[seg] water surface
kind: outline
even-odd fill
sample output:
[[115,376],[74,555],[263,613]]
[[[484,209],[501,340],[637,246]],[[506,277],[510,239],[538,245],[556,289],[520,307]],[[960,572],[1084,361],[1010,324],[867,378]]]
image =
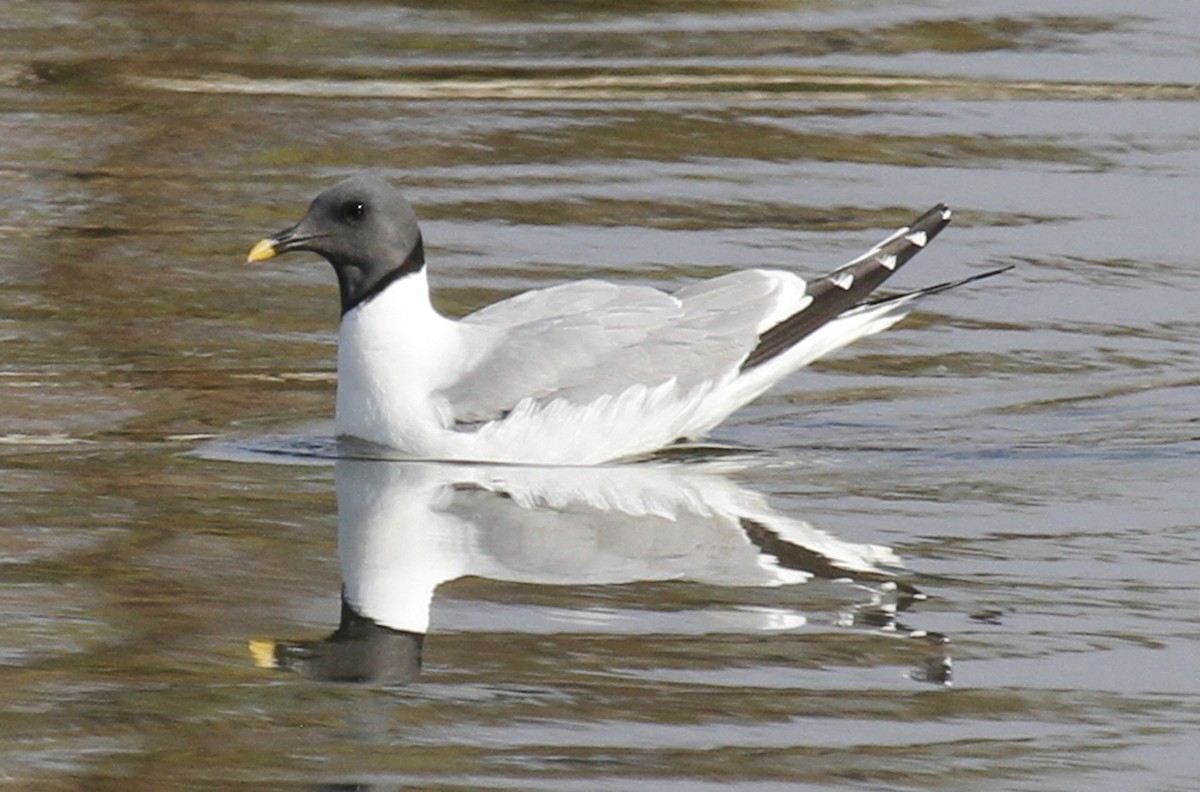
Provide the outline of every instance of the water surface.
[[[1194,4],[1170,1],[1132,12],[1126,3],[762,3],[487,4],[18,2],[0,23],[0,235],[0,486],[5,494],[0,535],[0,780],[19,789],[144,789],[253,787],[496,789],[1191,789],[1200,770],[1197,594],[1200,361],[1194,196],[1200,193],[1195,70],[1200,24]],[[521,290],[591,275],[669,288],[745,265],[823,272],[939,200],[955,207],[954,224],[898,277],[897,288],[931,284],[1009,263],[1013,273],[927,302],[918,315],[795,376],[715,432],[716,449],[589,475],[332,460],[330,443],[337,301],[328,267],[304,256],[245,266],[250,243],[293,222],[320,187],[361,167],[378,167],[401,183],[421,216],[438,306],[457,315]]]

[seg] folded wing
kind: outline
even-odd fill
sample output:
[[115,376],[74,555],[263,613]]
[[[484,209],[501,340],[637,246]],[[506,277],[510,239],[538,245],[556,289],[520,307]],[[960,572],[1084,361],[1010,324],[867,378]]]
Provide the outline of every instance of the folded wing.
[[[486,342],[487,352],[456,381],[441,391],[459,426],[499,419],[526,397],[542,402],[563,399],[576,404],[588,404],[600,397],[617,395],[634,386],[653,387],[673,379],[682,393],[710,381],[732,376],[762,330],[787,314],[803,291],[803,280],[787,273],[751,269],[711,279],[670,294],[649,287],[623,286],[588,280],[525,293],[465,317],[462,323]],[[786,293],[793,298],[788,308],[780,305]]]

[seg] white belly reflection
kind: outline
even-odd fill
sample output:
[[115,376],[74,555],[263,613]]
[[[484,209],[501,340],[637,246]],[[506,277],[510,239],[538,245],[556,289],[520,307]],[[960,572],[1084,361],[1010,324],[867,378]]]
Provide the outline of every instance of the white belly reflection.
[[[863,602],[843,622],[865,621],[875,628],[893,629],[897,605],[921,595],[892,579],[901,561],[887,546],[850,543],[773,509],[762,495],[735,483],[715,465],[643,464],[607,467],[559,468],[343,459],[337,460],[338,544],[343,580],[341,625],[323,641],[255,641],[251,648],[259,665],[289,669],[316,678],[350,681],[403,682],[416,677],[436,589],[443,583],[467,576],[540,585],[599,585],[680,579],[717,586],[763,587],[801,584],[814,578],[845,579],[860,587]],[[756,607],[741,612],[737,630],[786,630],[803,626],[807,617],[793,610]],[[579,613],[584,623],[598,614]]]

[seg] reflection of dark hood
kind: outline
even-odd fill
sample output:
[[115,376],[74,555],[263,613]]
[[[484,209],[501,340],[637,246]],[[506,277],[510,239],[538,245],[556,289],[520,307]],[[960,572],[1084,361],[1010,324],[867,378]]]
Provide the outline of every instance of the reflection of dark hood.
[[357,613],[343,598],[339,628],[325,640],[288,642],[252,641],[250,647],[257,666],[292,671],[313,680],[385,684],[401,684],[413,681],[420,673],[424,635],[385,627]]

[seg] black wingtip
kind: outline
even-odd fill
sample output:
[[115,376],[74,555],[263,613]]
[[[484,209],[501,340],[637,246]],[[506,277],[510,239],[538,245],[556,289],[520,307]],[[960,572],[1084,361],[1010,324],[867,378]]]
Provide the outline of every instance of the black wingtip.
[[875,305],[885,302],[917,296],[925,296],[939,293],[978,281],[1005,273],[1015,268],[1015,263],[963,278],[934,285],[903,294],[863,303],[865,305]]
[[939,229],[949,222],[952,216],[952,211],[948,205],[940,201],[911,223],[908,227],[910,231],[928,224],[935,224],[939,226]]
[[[898,266],[924,247],[952,221],[952,211],[949,206],[944,203],[938,203],[911,223],[907,228],[899,231],[890,238],[889,242],[902,237],[913,243],[908,256],[896,266]],[[926,236],[923,243],[915,242],[923,232]]]
[[828,321],[860,304],[885,281],[931,242],[950,222],[951,210],[945,203],[938,203],[906,226],[899,229],[860,256],[823,277],[807,282],[806,292],[812,299],[808,306],[760,334],[759,342],[740,365],[743,371],[765,362],[781,354]]

